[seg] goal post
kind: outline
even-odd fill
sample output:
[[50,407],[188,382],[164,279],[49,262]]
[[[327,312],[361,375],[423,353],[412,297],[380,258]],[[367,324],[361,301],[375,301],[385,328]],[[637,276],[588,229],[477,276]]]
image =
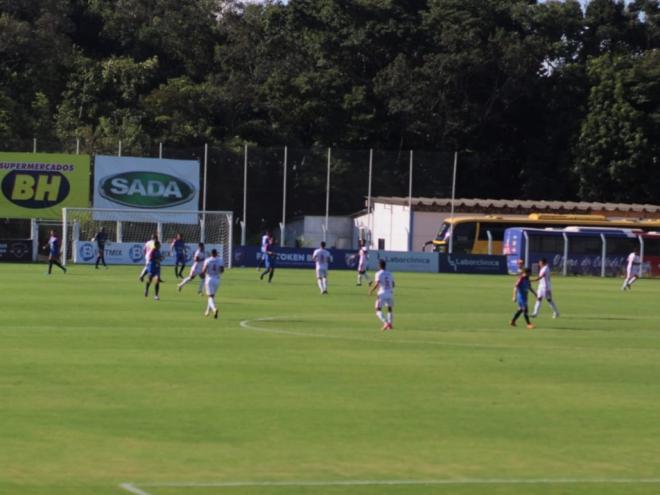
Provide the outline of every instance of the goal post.
[[105,248],[105,261],[109,264],[140,265],[144,263],[143,246],[155,233],[161,242],[163,254],[163,265],[175,264],[174,257],[170,255],[170,244],[177,234],[181,234],[186,246],[186,258],[189,262],[199,242],[204,242],[208,254],[214,247],[223,259],[225,266],[230,268],[232,259],[233,213],[229,211],[148,211],[137,209],[62,208],[62,256],[64,265],[69,261],[75,263],[94,264],[97,254],[97,245],[93,240],[96,234],[103,228],[107,236]]

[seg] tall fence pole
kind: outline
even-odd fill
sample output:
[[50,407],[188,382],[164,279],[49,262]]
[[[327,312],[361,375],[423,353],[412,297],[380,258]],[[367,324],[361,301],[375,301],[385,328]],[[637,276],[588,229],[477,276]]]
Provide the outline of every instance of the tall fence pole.
[[208,143],[205,143],[204,148],[203,176],[203,182],[204,184],[202,202],[202,210],[205,214],[207,207],[207,181],[208,159]]
[[241,222],[241,245],[246,245],[246,234],[247,220],[246,216],[247,204],[247,179],[248,157],[248,146],[245,142],[244,149],[244,176],[243,199],[243,219]]
[[121,157],[122,155],[122,142],[120,139],[118,142],[118,155],[116,156]]
[[287,188],[287,175],[288,153],[288,147],[286,146],[284,147],[283,168],[283,190],[282,213],[282,220],[280,224],[281,235],[280,236],[280,245],[285,246],[286,238],[285,240],[286,217],[286,210]]
[[371,246],[372,242],[373,216],[371,203],[372,193],[373,164],[373,148],[370,149],[369,160],[368,187],[367,202],[367,218],[369,239],[368,240],[368,246]]
[[331,148],[328,148],[327,161],[327,166],[326,189],[326,202],[325,221],[325,225],[323,231],[323,241],[327,243],[327,234],[329,223],[329,214],[330,192],[330,179],[331,157]]
[[163,157],[163,144],[161,141],[159,144],[159,159],[162,159]]
[[[203,178],[203,183],[202,212],[202,221],[201,238],[201,242],[205,242],[205,234],[206,226],[205,222],[206,218],[207,200],[207,181],[208,159],[208,143],[205,143],[204,148]],[[160,148],[162,159],[162,142]]]
[[37,153],[37,138],[33,138],[33,153]]
[[[450,210],[450,220],[453,220],[454,215],[455,192],[456,188],[456,181],[458,158],[458,151],[455,151],[454,156],[452,183],[451,203]],[[453,221],[450,221],[450,229],[449,246],[448,251],[450,254],[453,253]]]
[[412,202],[413,180],[413,151],[411,148],[410,152],[409,165],[409,179],[408,202],[409,211],[408,226],[408,250],[409,252],[413,250],[413,207]]
[[80,138],[76,138],[76,155],[79,155],[80,153]]

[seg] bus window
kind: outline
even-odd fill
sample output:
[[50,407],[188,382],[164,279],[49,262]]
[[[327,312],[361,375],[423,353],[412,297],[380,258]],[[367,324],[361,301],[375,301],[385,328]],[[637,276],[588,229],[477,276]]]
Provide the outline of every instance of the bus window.
[[562,236],[548,236],[544,235],[536,236],[531,235],[529,240],[530,252],[557,253],[563,253],[564,249],[564,240]]
[[639,243],[636,238],[617,238],[607,237],[606,240],[607,243],[606,248],[608,255],[627,255],[635,249],[638,249]]
[[449,223],[445,222],[444,221],[440,228],[436,237],[436,240],[440,241],[444,241],[448,240],[449,232],[450,234],[450,229],[451,227]]
[[[660,239],[656,238],[644,238],[644,257],[649,256],[660,257]],[[638,244],[634,247],[639,248]]]
[[493,241],[500,242],[504,240],[504,232],[508,226],[503,224],[493,223],[480,222],[479,233],[479,240],[484,241],[488,241],[488,236],[487,232],[491,232],[492,239]]
[[602,253],[602,242],[600,237],[571,237],[569,241],[570,252],[577,255],[598,255]]
[[459,223],[453,227],[453,253],[470,253],[472,252],[476,231],[476,222],[466,222],[464,223]]

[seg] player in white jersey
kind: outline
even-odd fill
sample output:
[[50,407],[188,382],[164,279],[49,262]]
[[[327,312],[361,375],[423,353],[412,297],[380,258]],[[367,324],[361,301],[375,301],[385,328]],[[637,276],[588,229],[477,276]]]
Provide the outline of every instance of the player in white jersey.
[[218,317],[218,310],[215,303],[215,295],[220,283],[220,276],[224,271],[224,263],[222,259],[218,257],[217,249],[212,249],[211,256],[204,261],[202,271],[202,276],[204,276],[206,293],[208,297],[207,309],[204,314],[207,316],[212,312],[216,320]]
[[630,290],[632,285],[641,275],[641,260],[638,249],[636,249],[628,255],[627,260],[627,268],[626,277],[622,286],[620,290]]
[[550,269],[545,258],[541,258],[539,261],[539,273],[537,277],[531,281],[539,281],[537,289],[537,298],[532,315],[530,316],[534,317],[538,316],[543,298],[545,298],[553,311],[552,317],[555,318],[559,317],[559,311],[552,298],[552,289],[550,277]]
[[[385,260],[379,260],[379,266],[380,270],[376,273],[374,286],[370,289],[369,293],[372,294],[374,290],[377,290],[377,299],[375,304],[376,314],[379,319],[383,324],[382,331],[393,329],[393,292],[395,284],[392,274],[386,270],[386,264]],[[383,316],[382,308],[387,305],[388,311],[387,317]]]
[[362,283],[362,279],[364,278],[368,281],[368,285],[371,286],[372,282],[367,272],[368,254],[368,250],[366,244],[364,240],[359,240],[359,250],[357,254],[358,261],[357,268],[357,281],[356,285],[361,287]]
[[267,255],[269,245],[273,243],[273,237],[272,233],[269,229],[261,238],[260,245],[260,254],[257,265],[257,270],[258,272],[265,263],[265,259]]
[[188,276],[184,278],[180,284],[178,284],[178,290],[181,291],[184,285],[185,285],[192,280],[198,275],[200,276],[200,281],[198,289],[198,294],[202,294],[203,289],[204,285],[204,277],[202,277],[202,271],[203,265],[205,258],[205,252],[204,243],[199,242],[198,247],[193,256],[193,263],[191,267],[190,272]]
[[147,273],[151,252],[155,249],[155,244],[158,240],[158,237],[155,233],[151,238],[151,239],[145,242],[143,249],[145,260],[145,265],[139,277],[140,282],[143,282],[144,278]]
[[325,248],[327,244],[323,241],[320,245],[320,247],[313,252],[312,259],[315,263],[316,267],[316,271],[317,283],[320,290],[321,294],[328,294],[327,286],[328,268],[329,264],[332,260],[332,255]]

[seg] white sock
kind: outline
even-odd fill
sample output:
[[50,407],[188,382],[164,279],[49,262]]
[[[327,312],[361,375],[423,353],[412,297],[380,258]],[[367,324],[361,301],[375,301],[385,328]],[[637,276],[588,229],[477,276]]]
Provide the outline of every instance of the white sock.
[[638,278],[637,277],[634,277],[628,282],[628,286],[630,286],[637,281]]
[[323,291],[327,291],[327,278],[323,278],[322,281],[323,287]]
[[360,284],[362,283],[362,275],[358,273],[357,278],[357,283]]
[[393,320],[393,314],[391,310],[388,312],[387,319],[387,323],[392,324]]
[[549,305],[550,305],[554,312],[554,313],[559,314],[559,311],[557,307],[554,302],[555,301],[548,301]]
[[541,303],[540,299],[539,301],[538,299],[535,303],[533,312],[531,313],[534,315],[538,315],[540,309]]
[[184,278],[179,285],[179,287],[182,287],[187,284],[191,280],[190,276],[188,276]]
[[199,294],[200,293],[202,293],[204,288],[204,279],[202,278],[201,277],[198,289]]
[[214,297],[209,297],[208,300],[208,309],[213,312],[216,310],[216,306],[214,301]]
[[377,312],[376,310],[376,314],[380,321],[384,323],[387,323],[387,321],[382,312],[383,311],[378,310]]
[[322,279],[317,279],[317,284],[321,292],[325,291],[324,290],[323,286],[323,282]]

